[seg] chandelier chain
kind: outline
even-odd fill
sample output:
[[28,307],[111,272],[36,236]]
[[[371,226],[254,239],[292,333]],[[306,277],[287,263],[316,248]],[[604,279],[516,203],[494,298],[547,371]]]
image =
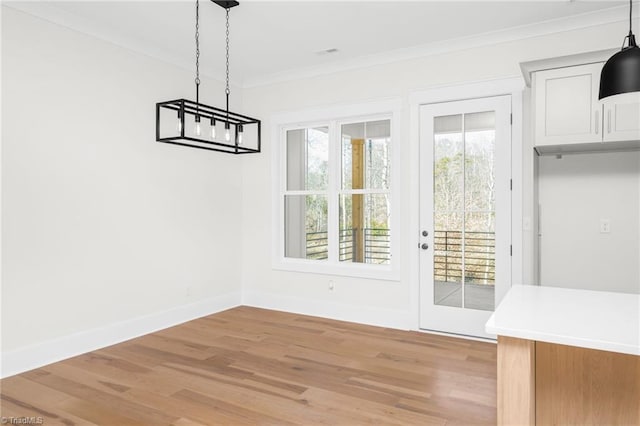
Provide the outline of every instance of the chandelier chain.
[[226,91],[225,91],[228,96],[230,94],[229,75],[229,12],[230,8],[227,8],[226,11]]
[[199,0],[196,0],[196,23],[195,30],[196,52],[196,74],[195,83],[197,86],[200,84],[199,69],[200,45],[199,44]]

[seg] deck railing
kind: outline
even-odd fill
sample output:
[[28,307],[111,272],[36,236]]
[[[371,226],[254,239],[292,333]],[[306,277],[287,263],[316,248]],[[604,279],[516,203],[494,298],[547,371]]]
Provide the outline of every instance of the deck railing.
[[[377,228],[366,228],[362,229],[342,229],[339,233],[339,261],[355,261],[362,249],[363,259],[365,263],[374,263],[378,264],[389,263],[391,256],[391,235],[389,229]],[[327,259],[328,255],[328,236],[327,232],[312,232],[306,234],[306,255],[307,259],[316,259],[318,260]],[[364,248],[358,247],[359,241],[363,241],[360,232],[364,233]]]
[[452,282],[462,282],[463,272],[463,258],[464,260],[464,279],[465,283],[494,285],[495,281],[495,232],[464,232],[464,242],[462,231],[434,231],[434,277],[435,281]]
[[306,234],[306,258],[309,259],[322,260],[327,259],[328,255],[328,232],[310,232]]
[[[464,259],[464,278],[466,283],[493,285],[495,281],[495,232],[464,232],[464,245],[462,231],[443,231],[435,230],[434,235],[434,280],[448,282],[461,282],[463,275],[463,257]],[[363,239],[358,238],[358,232],[364,232],[364,263],[389,263],[391,257],[390,244],[391,230],[379,228],[366,228],[362,230],[352,229],[339,230],[339,261],[355,261],[359,250],[357,243]],[[307,233],[306,258],[311,259],[328,259],[328,232],[313,232]]]

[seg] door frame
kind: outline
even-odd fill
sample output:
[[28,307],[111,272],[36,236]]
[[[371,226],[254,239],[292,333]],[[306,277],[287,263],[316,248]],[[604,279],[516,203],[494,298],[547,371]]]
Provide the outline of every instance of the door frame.
[[[512,252],[511,265],[511,284],[525,283],[523,275],[523,253],[530,251],[523,243],[523,192],[532,192],[532,178],[524,179],[523,166],[529,167],[529,161],[525,161],[523,146],[523,101],[525,86],[522,76],[504,79],[484,81],[460,85],[436,87],[431,89],[414,91],[409,94],[409,107],[410,111],[409,122],[409,142],[410,176],[408,189],[409,209],[409,236],[405,247],[408,253],[411,313],[414,330],[429,332],[420,328],[420,251],[419,247],[420,239],[420,105],[505,95],[511,95],[512,122],[511,133],[511,173],[512,179],[511,214]],[[529,155],[525,158],[532,161],[533,156]]]

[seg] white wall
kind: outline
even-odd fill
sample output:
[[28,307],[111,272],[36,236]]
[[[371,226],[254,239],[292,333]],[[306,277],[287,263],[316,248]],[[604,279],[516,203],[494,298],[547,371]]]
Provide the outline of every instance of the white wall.
[[[638,267],[640,260],[640,152],[597,153],[566,155],[559,159],[554,156],[539,157],[539,200],[541,207],[540,229],[541,235],[541,285],[634,293],[640,293],[640,277]],[[610,220],[611,233],[600,233],[600,224],[602,219]]]
[[[270,129],[269,117],[275,113],[338,104],[346,104],[399,96],[404,100],[403,139],[394,143],[394,155],[400,155],[402,165],[399,180],[394,183],[400,190],[401,227],[392,231],[401,233],[402,249],[394,261],[401,263],[402,275],[399,282],[274,271],[271,266],[271,208],[272,196],[268,177],[272,175],[270,160],[273,143],[268,130],[264,132],[264,155],[246,158],[243,186],[244,261],[243,266],[243,295],[244,303],[384,325],[417,328],[417,254],[414,244],[417,230],[417,160],[409,155],[408,130],[411,124],[408,117],[408,97],[413,90],[516,76],[520,75],[519,62],[617,47],[620,43],[620,24],[581,29],[411,60],[244,90],[244,103],[251,106],[253,115],[263,117],[263,128]],[[533,198],[533,169],[531,141],[526,133],[523,162],[514,164],[514,169],[525,167],[524,200]],[[523,259],[523,269],[528,274],[515,280],[531,284],[534,280],[532,227],[522,235],[529,246],[523,249],[530,257]],[[526,217],[533,218],[533,202],[523,201]],[[336,281],[335,291],[328,291],[329,279]]]
[[[620,45],[620,25],[606,25],[527,39],[245,90],[242,99],[236,95],[231,99],[246,106],[247,114],[263,118],[264,153],[239,159],[227,155],[154,143],[154,105],[157,101],[189,95],[193,92],[193,73],[2,7],[2,267],[2,362],[32,353],[34,347],[55,350],[77,335],[76,342],[92,336],[96,346],[158,326],[157,314],[166,322],[238,303],[241,290],[245,303],[409,329],[417,326],[417,252],[414,246],[417,218],[417,159],[410,157],[408,97],[413,90],[521,75],[518,62],[615,47]],[[403,135],[394,148],[402,165],[396,185],[400,188],[400,226],[396,228],[404,242],[395,260],[401,265],[401,279],[393,281],[339,277],[272,270],[271,260],[271,146],[269,117],[277,112],[400,96],[404,100]],[[222,85],[205,79],[203,86],[212,103],[221,103]],[[531,141],[526,139],[524,165],[531,170]],[[533,179],[526,177],[524,200],[533,193]],[[525,213],[533,217],[531,202],[525,205]],[[329,278],[335,282],[335,291],[327,290]],[[89,347],[77,345],[78,352]]]
[[[224,154],[155,143],[155,102],[194,95],[193,73],[162,62],[98,40],[3,6],[2,17],[2,350],[7,362],[30,348],[87,332],[125,323],[130,325],[110,334],[113,340],[195,314],[194,310],[204,312],[240,303],[242,169],[240,159]],[[207,101],[220,104],[225,93],[222,84],[205,79],[202,86]],[[147,317],[148,326],[135,328],[135,320],[150,315],[164,315],[159,323]]]

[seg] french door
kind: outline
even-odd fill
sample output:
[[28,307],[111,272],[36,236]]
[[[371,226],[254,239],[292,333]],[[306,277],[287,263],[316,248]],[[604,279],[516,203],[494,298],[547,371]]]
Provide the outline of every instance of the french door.
[[493,97],[424,105],[420,109],[420,328],[479,337],[492,337],[485,332],[485,323],[511,284],[511,96]]

